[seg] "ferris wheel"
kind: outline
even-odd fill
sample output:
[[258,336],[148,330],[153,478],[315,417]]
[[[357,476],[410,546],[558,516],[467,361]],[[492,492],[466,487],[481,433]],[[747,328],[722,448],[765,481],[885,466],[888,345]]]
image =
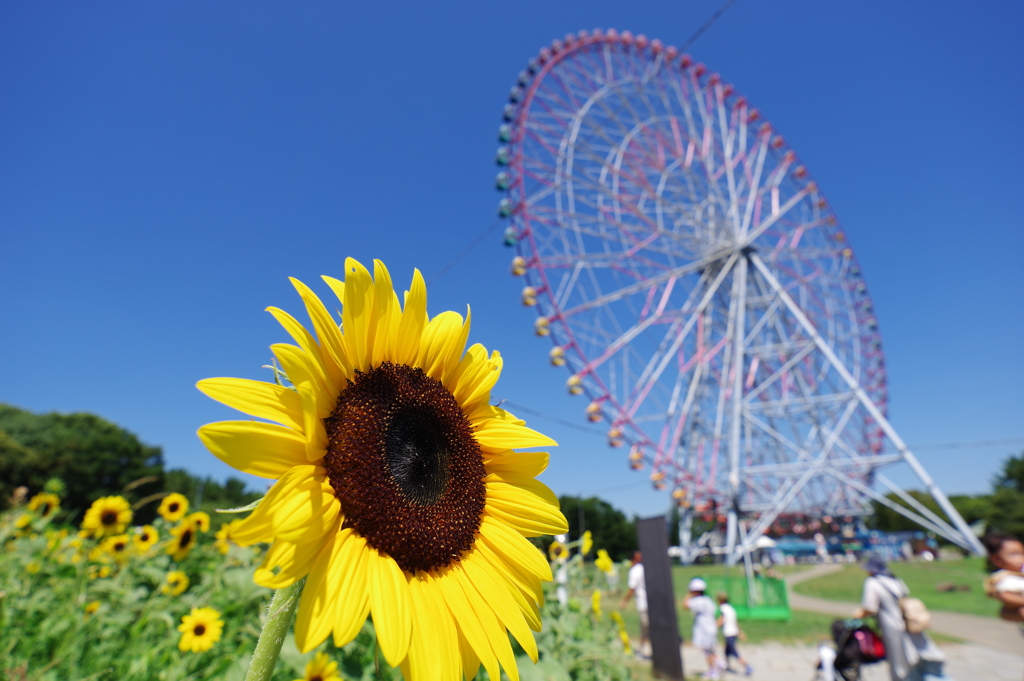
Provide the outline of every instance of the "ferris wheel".
[[[671,489],[686,518],[720,515],[726,524],[730,560],[786,515],[857,516],[870,512],[872,500],[889,505],[965,548],[980,551],[977,540],[888,422],[885,355],[871,298],[850,243],[816,181],[772,125],[717,74],[659,41],[611,29],[567,35],[539,51],[511,90],[499,134],[498,215],[511,219],[504,240],[518,249],[511,270],[526,279],[521,302],[537,309],[535,333],[552,339],[551,364],[568,367],[567,391],[585,397],[580,409],[591,422],[606,421],[608,445],[626,448],[631,468],[648,470],[655,489]],[[944,509],[947,519],[933,513],[879,472],[880,467],[906,462]]]

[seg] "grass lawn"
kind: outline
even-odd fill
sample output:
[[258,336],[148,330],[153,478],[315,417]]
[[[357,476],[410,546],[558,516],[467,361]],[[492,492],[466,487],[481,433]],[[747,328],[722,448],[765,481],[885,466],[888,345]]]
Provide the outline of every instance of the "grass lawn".
[[[999,608],[997,603],[984,595],[982,584],[985,575],[983,558],[972,557],[954,561],[899,563],[890,566],[893,574],[904,580],[913,595],[921,599],[930,609],[997,617]],[[848,565],[840,572],[795,585],[794,589],[797,593],[836,601],[859,602],[865,574],[858,565]],[[949,582],[970,587],[970,591],[938,592],[935,585]]]

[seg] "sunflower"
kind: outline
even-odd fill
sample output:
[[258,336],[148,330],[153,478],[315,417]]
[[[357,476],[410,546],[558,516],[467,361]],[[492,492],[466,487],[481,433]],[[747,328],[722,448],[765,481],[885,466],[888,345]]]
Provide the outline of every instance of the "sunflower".
[[34,495],[28,505],[30,511],[36,512],[41,517],[46,517],[51,514],[59,511],[61,499],[55,494],[45,492]]
[[167,574],[165,583],[161,587],[161,592],[168,595],[177,596],[181,594],[187,590],[190,583],[189,579],[185,573],[181,571],[172,571]]
[[597,553],[597,557],[595,560],[595,566],[607,575],[612,575],[615,571],[615,566],[606,549],[599,549]]
[[137,532],[133,538],[136,549],[141,553],[148,551],[151,547],[159,541],[159,532],[152,526],[146,525],[140,528],[137,528]]
[[131,508],[127,500],[120,496],[111,496],[98,498],[85,513],[81,528],[95,538],[123,534],[127,526],[131,521],[133,516]]
[[591,607],[592,611],[598,620],[601,620],[603,615],[601,605],[601,593],[599,590],[595,590],[592,594],[591,603]]
[[34,560],[27,563],[25,567],[26,572],[30,574],[38,574],[42,568],[42,564],[38,561]]
[[86,619],[93,614],[98,611],[101,605],[99,601],[93,601],[84,605],[84,615]]
[[166,549],[174,561],[180,561],[188,556],[195,544],[196,538],[196,531],[193,525],[187,522],[183,522],[170,530],[172,538]]
[[220,618],[220,613],[212,608],[205,607],[201,608],[192,608],[191,613],[182,617],[182,624],[177,627],[182,634],[177,647],[183,652],[190,651],[196,653],[207,651],[220,639],[224,623]]
[[111,557],[118,563],[122,563],[126,561],[130,554],[131,544],[131,540],[129,536],[124,534],[108,537],[102,541],[101,547],[104,552]]
[[222,554],[227,554],[230,548],[231,534],[236,527],[243,521],[239,519],[236,519],[222,525],[215,534],[215,540],[214,547]]
[[553,541],[548,549],[548,552],[550,560],[559,562],[567,560],[570,554],[568,547],[563,542],[557,541]]
[[306,664],[303,678],[294,681],[342,681],[342,677],[338,673],[338,666],[337,662],[331,660],[326,653],[320,652],[310,661]]
[[624,621],[619,612],[613,611],[610,616],[617,626],[619,636],[622,643],[626,655],[632,655],[632,650],[629,637],[625,626]]
[[429,319],[425,283],[417,270],[402,308],[383,263],[375,262],[373,278],[359,262],[347,259],[345,282],[324,277],[341,303],[341,328],[310,288],[291,280],[305,304],[316,338],[284,310],[267,308],[298,343],[271,346],[293,387],[225,377],[200,381],[199,389],[216,400],[271,423],[248,420],[208,424],[198,434],[213,454],[243,472],[278,480],[254,512],[231,533],[238,544],[274,542],[254,579],[261,585],[279,589],[307,576],[297,615],[294,638],[303,652],[313,649],[332,633],[337,647],[352,640],[370,614],[382,651],[391,666],[400,666],[407,680],[473,678],[481,664],[495,680],[502,666],[513,681],[519,679],[508,631],[535,661],[538,649],[530,630],[540,631],[541,581],[551,580],[550,565],[526,537],[565,532],[567,526],[552,491],[534,479],[547,466],[548,454],[512,450],[556,444],[488,401],[503,364],[500,355],[477,344],[464,353],[470,321],[451,311]]
[[582,537],[580,553],[583,555],[589,554],[592,549],[593,545],[592,533],[589,531],[585,531]]
[[191,524],[197,532],[208,532],[210,525],[210,516],[206,513],[201,511],[190,514],[184,521],[185,524]]
[[186,514],[189,507],[189,503],[186,497],[178,493],[171,493],[163,499],[157,512],[168,522],[176,522]]

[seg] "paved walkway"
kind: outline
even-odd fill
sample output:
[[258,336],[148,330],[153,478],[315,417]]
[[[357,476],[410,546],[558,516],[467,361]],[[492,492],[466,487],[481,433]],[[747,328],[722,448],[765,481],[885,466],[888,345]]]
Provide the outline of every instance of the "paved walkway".
[[[998,619],[960,613],[932,611],[931,629],[939,633],[984,646],[1024,656],[1024,640],[1016,624]],[[811,597],[795,593],[790,589],[790,605],[794,609],[834,615],[838,617],[848,617],[859,604],[834,601]],[[791,587],[795,584],[824,576],[841,570],[843,566],[835,564],[821,564],[809,569],[787,575],[786,582]],[[1019,672],[1016,678],[1020,678]]]
[[[972,644],[946,644],[941,646],[947,657],[946,674],[956,681],[1020,681],[1024,673],[1024,655],[1010,653]],[[816,647],[809,645],[786,645],[778,643],[741,644],[741,651],[755,669],[749,681],[806,681],[812,678],[817,658]],[[688,679],[699,679],[706,666],[701,652],[689,645],[683,647],[685,669]],[[881,663],[862,667],[862,681],[890,681],[887,664]],[[745,678],[740,674],[727,674],[722,678],[739,681]]]

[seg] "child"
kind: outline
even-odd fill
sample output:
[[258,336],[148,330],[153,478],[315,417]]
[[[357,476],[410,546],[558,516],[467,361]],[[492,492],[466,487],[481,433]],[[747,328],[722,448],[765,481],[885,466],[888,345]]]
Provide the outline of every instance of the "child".
[[750,676],[753,670],[752,666],[740,655],[736,647],[736,642],[741,633],[738,624],[737,612],[728,602],[728,594],[721,592],[716,595],[720,613],[716,624],[722,628],[722,633],[725,638],[725,648],[722,663],[726,671],[732,671],[729,665],[730,658],[735,658],[745,669],[745,675]]
[[828,640],[823,639],[818,642],[817,653],[818,651],[818,658],[815,668],[815,675],[812,681],[836,681],[835,661],[837,657],[837,653]]
[[716,607],[713,601],[704,594],[707,587],[706,583],[701,578],[693,578],[688,585],[689,592],[683,604],[694,614],[692,643],[704,653],[709,668],[704,678],[711,679],[720,679],[715,649],[717,641],[718,626],[715,617]]
[[985,535],[982,541],[989,555],[989,567],[992,572],[985,580],[985,591],[988,596],[1002,602],[1001,618],[1019,622],[1024,621],[1024,554],[1024,543],[1007,534],[999,531],[992,531]]

